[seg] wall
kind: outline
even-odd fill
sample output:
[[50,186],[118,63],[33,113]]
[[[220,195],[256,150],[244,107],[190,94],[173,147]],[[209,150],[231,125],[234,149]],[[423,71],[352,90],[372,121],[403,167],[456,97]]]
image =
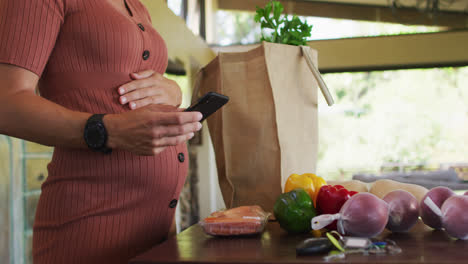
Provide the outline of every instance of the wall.
[[9,190],[10,180],[10,170],[11,172],[10,164],[11,160],[10,156],[10,141],[7,137],[0,135],[0,263],[8,263],[10,256],[10,247],[9,243],[10,237],[10,206],[9,208],[10,200],[10,194]]

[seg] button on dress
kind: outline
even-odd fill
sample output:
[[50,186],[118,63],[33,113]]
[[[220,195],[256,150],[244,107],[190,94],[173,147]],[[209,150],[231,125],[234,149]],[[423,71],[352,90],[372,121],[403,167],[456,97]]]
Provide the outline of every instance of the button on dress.
[[[42,186],[42,193],[38,204],[33,231],[33,264],[78,263],[127,263],[131,258],[164,240],[172,223],[178,198],[184,183],[189,163],[180,159],[180,154],[187,156],[186,144],[167,148],[157,156],[139,156],[123,150],[115,150],[109,155],[86,150],[56,147],[48,169],[49,176]],[[112,5],[109,0],[0,0],[0,62],[24,68],[40,76],[39,90],[42,97],[72,110],[90,113],[120,113],[131,110],[119,103],[117,89],[121,85],[131,81],[130,73],[151,69],[163,74],[167,66],[168,56],[164,41],[151,24],[150,16],[144,6],[137,0],[127,0],[128,15],[123,13]]]

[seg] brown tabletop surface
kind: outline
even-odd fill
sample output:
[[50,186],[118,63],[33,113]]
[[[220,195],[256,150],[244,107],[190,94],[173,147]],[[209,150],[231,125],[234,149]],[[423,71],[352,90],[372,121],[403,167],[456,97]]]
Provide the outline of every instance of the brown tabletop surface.
[[[295,247],[300,241],[313,236],[309,235],[290,235],[280,228],[277,222],[269,222],[263,234],[251,237],[237,237],[223,238],[213,237],[205,234],[199,225],[195,225],[182,232],[175,237],[155,247],[131,261],[132,264],[166,263],[328,263],[322,259],[324,255],[314,256],[296,256]],[[334,260],[328,262],[356,263],[468,263],[468,241],[450,239],[443,231],[438,230],[434,231],[426,226],[422,222],[418,222],[409,233],[392,233],[385,231],[378,237],[382,239],[387,238],[396,242],[402,249],[402,253],[395,255],[380,256],[372,255],[348,255],[345,260]]]

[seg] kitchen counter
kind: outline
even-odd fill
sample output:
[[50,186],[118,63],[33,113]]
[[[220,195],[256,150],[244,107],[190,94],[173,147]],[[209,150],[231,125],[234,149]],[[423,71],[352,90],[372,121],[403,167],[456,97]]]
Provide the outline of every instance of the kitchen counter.
[[[324,255],[316,256],[296,256],[295,247],[299,242],[312,236],[310,234],[302,235],[290,235],[280,228],[277,222],[269,222],[264,234],[248,237],[217,238],[205,234],[199,225],[194,225],[176,236],[144,253],[129,263],[133,264],[168,263],[281,263],[328,263],[322,259]],[[402,249],[402,253],[395,255],[380,256],[372,255],[367,256],[361,255],[348,255],[345,260],[334,260],[329,262],[354,263],[464,263],[468,260],[468,241],[454,240],[440,230],[434,231],[419,221],[411,230],[411,232],[398,234],[385,231],[378,237],[382,239],[387,238],[396,242]]]

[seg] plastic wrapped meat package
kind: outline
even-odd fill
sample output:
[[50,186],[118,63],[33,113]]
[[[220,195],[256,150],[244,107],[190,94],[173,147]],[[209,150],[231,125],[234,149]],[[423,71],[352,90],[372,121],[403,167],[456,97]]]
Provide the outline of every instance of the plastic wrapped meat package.
[[215,212],[203,220],[199,223],[207,234],[215,236],[226,236],[249,235],[262,233],[268,220],[270,213],[265,212],[260,206],[243,206],[239,207]]

